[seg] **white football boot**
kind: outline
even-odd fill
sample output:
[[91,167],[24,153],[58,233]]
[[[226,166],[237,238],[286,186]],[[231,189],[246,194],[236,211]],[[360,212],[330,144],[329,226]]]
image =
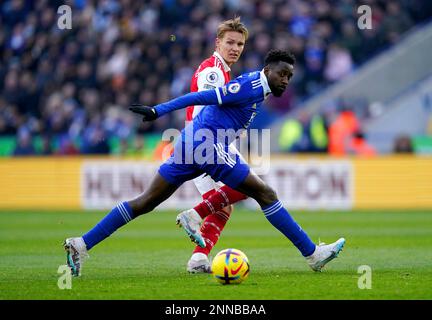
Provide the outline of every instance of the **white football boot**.
[[176,223],[179,227],[183,227],[186,232],[192,241],[198,245],[203,248],[206,246],[204,239],[201,234],[200,229],[202,219],[198,213],[193,208],[188,210],[184,211],[179,214],[176,219]]
[[69,238],[64,241],[64,247],[67,253],[67,263],[71,270],[71,274],[76,277],[80,276],[81,274],[83,263],[85,259],[89,258],[87,251],[86,245],[82,237],[76,237],[74,238]]
[[197,252],[198,253],[194,253],[188,262],[187,267],[187,271],[190,273],[211,273],[211,264],[207,256],[203,253]]
[[320,272],[323,267],[329,262],[338,256],[342,249],[346,241],[344,238],[340,238],[335,242],[327,245],[324,243],[320,243],[316,247],[314,253],[306,258],[308,265],[315,271]]

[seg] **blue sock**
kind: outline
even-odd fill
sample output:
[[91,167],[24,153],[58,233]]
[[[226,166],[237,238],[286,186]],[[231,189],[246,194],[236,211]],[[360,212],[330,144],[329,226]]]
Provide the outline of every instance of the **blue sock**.
[[132,210],[127,202],[122,202],[112,209],[112,211],[107,215],[92,229],[83,236],[84,241],[88,250],[112,234],[116,230],[130,221],[135,218],[132,213]]
[[299,249],[303,256],[308,256],[312,254],[315,249],[315,245],[308,236],[294,220],[278,199],[275,202],[265,207],[262,207],[264,214],[271,224],[281,232]]

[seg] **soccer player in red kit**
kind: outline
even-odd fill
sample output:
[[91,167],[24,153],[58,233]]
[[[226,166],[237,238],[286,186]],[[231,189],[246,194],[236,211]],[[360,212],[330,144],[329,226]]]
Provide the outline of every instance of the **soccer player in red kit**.
[[[248,35],[248,31],[238,16],[236,18],[222,22],[218,27],[215,44],[216,48],[212,56],[202,62],[192,77],[191,86],[191,92],[213,89],[217,87],[221,87],[228,83],[231,79],[231,71],[230,67],[239,59],[243,51]],[[207,216],[204,220],[201,226],[201,233],[206,243],[206,248],[196,246],[190,259],[187,265],[187,271],[191,273],[210,273],[211,271],[208,255],[217,242],[224,227],[229,218],[232,211],[232,205],[229,205]],[[209,176],[204,174],[192,180],[202,196],[204,201],[218,190],[225,194],[230,198],[239,201],[248,197],[232,189],[220,182],[216,182]],[[186,110],[186,121],[189,122],[201,111],[204,106],[195,105],[197,106],[189,106]],[[236,149],[233,144],[229,148]],[[236,150],[232,151],[238,153]]]

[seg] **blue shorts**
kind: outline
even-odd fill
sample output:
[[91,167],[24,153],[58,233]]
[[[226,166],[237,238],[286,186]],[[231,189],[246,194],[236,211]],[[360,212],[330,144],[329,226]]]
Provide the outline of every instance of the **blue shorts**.
[[213,145],[213,152],[209,154],[204,153],[204,157],[197,159],[192,154],[196,150],[195,146],[191,152],[186,152],[179,149],[180,145],[184,147],[184,142],[176,145],[174,152],[168,160],[161,165],[158,172],[166,181],[174,185],[179,186],[185,182],[205,173],[209,174],[215,182],[220,181],[234,189],[242,183],[246,178],[250,170],[249,165],[240,158],[238,154],[230,153],[227,145],[217,144]]

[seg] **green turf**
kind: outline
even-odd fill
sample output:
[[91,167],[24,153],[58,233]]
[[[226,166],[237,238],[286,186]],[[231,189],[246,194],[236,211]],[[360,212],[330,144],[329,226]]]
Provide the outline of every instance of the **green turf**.
[[[72,278],[72,290],[60,290],[57,285],[58,277],[57,268],[65,263],[65,255],[62,246],[63,238],[83,234],[105,215],[100,212],[30,212],[0,211],[0,299],[273,299],[432,299],[432,211],[316,212],[294,212],[294,217],[315,241],[331,242],[344,235],[348,243],[339,257],[328,265],[322,273],[313,273],[293,245],[268,223],[261,213],[236,209],[213,253],[225,248],[234,247],[244,251],[250,259],[251,271],[249,278],[240,285],[223,286],[215,282],[210,275],[190,275],[185,272],[185,266],[193,246],[182,230],[175,226],[175,212],[160,211],[137,219],[91,250],[91,257],[84,266],[82,278]],[[369,265],[372,269],[372,289],[358,289],[359,265]]]

